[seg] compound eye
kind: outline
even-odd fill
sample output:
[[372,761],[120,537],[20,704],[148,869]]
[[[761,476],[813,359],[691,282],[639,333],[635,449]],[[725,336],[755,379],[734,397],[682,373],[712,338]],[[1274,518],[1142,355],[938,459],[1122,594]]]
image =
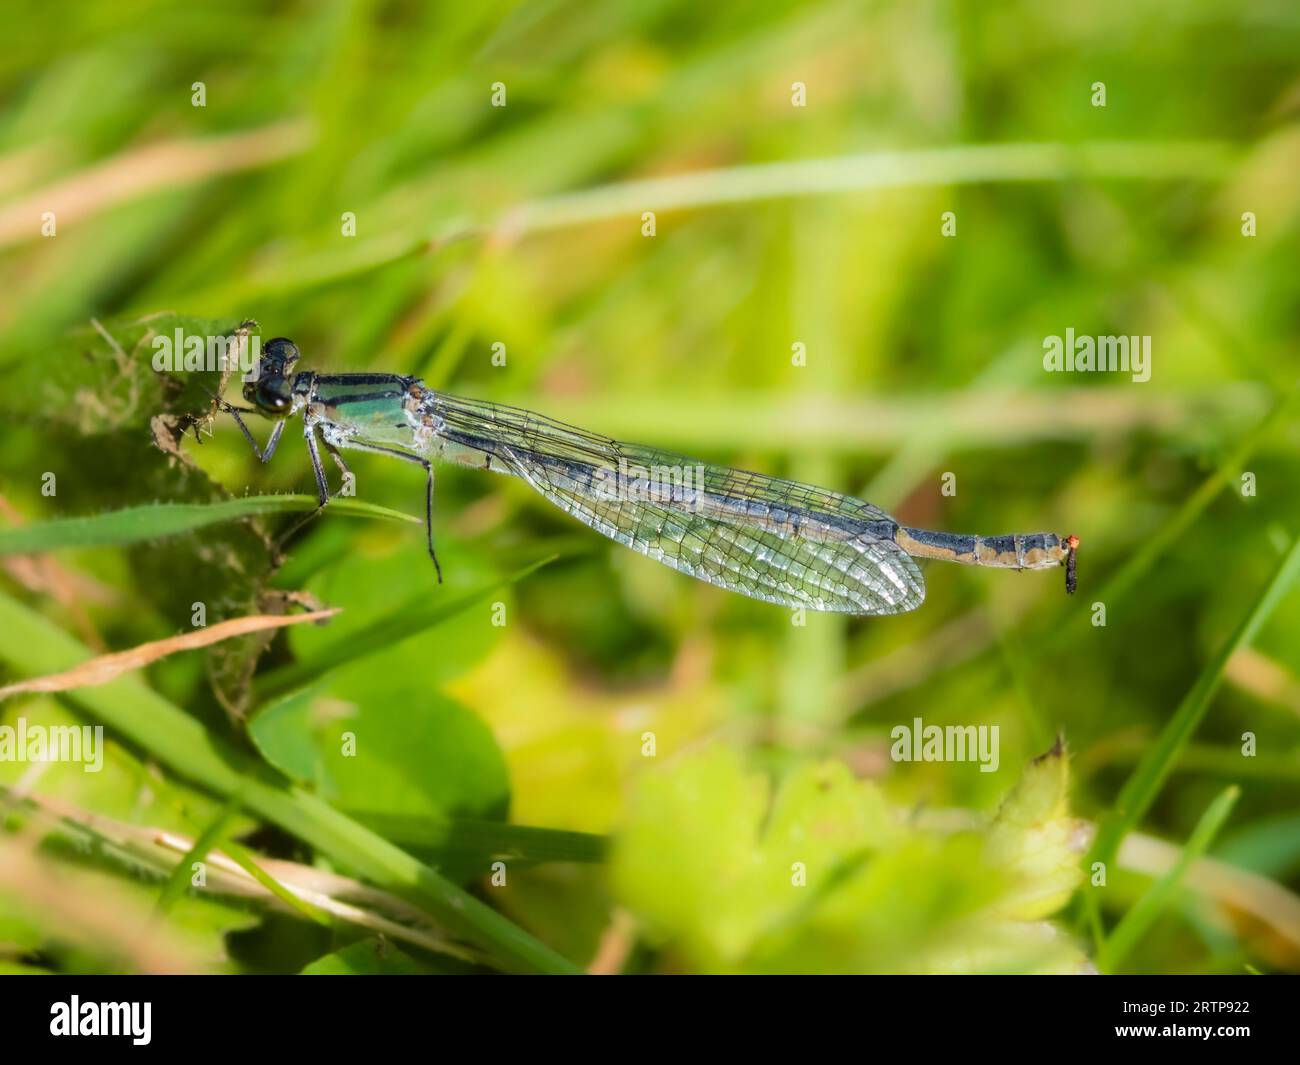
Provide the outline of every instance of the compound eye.
[[262,348],[263,358],[279,363],[286,369],[298,360],[300,356],[299,350],[292,340],[282,337],[270,339]]
[[275,414],[287,412],[290,408],[292,400],[291,393],[287,383],[281,377],[271,379],[262,379],[257,385],[254,401],[258,407],[266,413]]

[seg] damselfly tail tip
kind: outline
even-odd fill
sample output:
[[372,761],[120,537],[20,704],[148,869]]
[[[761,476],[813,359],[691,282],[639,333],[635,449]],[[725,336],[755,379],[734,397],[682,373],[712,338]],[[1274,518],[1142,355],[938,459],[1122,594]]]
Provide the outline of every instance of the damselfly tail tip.
[[1076,553],[1080,543],[1080,538],[1076,535],[1068,535],[1065,540],[1068,551],[1066,562],[1066,588],[1067,594],[1074,594],[1077,588]]

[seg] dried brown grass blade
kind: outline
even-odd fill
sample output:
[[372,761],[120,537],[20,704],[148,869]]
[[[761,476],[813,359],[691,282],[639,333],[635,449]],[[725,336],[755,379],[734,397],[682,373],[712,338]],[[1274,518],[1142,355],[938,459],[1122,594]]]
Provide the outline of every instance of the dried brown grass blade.
[[336,607],[297,615],[255,615],[232,619],[185,634],[142,644],[128,650],[92,658],[65,672],[29,679],[0,688],[0,700],[19,693],[55,692],[105,684],[127,671],[141,668],[171,654],[201,648],[232,638],[256,632],[309,622],[319,622],[340,612]]

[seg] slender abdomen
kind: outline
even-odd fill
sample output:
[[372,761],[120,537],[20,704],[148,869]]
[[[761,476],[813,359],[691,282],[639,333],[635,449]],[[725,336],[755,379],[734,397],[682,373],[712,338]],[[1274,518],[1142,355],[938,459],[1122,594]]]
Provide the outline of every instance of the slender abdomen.
[[1030,570],[1054,567],[1066,562],[1070,549],[1068,540],[1051,533],[1015,534],[987,537],[964,535],[899,526],[894,539],[907,553],[916,557],[935,558],[969,565]]

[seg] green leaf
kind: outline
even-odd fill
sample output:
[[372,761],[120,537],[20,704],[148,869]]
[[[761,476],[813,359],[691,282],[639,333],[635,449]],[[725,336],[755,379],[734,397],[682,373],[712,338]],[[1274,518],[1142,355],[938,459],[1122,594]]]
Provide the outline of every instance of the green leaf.
[[441,625],[480,603],[498,589],[520,581],[553,559],[545,558],[523,568],[508,576],[485,584],[469,592],[445,596],[422,592],[358,630],[323,641],[313,657],[263,674],[256,680],[255,691],[264,699],[293,692],[344,666],[395,646],[403,641]]
[[1015,887],[1004,905],[1009,915],[1021,920],[1036,920],[1061,910],[1084,878],[1079,859],[1090,843],[1091,829],[1085,820],[1069,817],[1068,797],[1069,775],[1068,754],[1060,740],[1050,751],[1033,761],[1002,804],[990,828],[988,839],[990,860],[1013,875]]
[[[610,862],[611,882],[618,900],[640,918],[650,938],[702,971],[779,972],[884,972],[1075,971],[1086,964],[1078,949],[1051,925],[1031,920],[1045,912],[1043,884],[1051,886],[1053,910],[1070,894],[1054,872],[1061,863],[1049,826],[1064,815],[1064,776],[1059,761],[1041,759],[1004,806],[1001,822],[985,831],[947,832],[923,827],[888,807],[876,786],[855,779],[843,763],[805,764],[794,769],[772,792],[766,778],[747,772],[735,752],[714,747],[640,780],[627,821],[616,836]],[[1054,875],[1044,876],[1039,868],[1045,861]],[[1077,879],[1077,851],[1069,875]]]
[[233,337],[242,323],[236,319],[208,319],[172,314],[160,314],[134,319],[119,319],[87,324],[45,343],[39,357],[19,358],[7,373],[8,386],[0,395],[0,408],[20,418],[31,413],[33,397],[38,400],[42,416],[50,424],[82,436],[97,436],[147,426],[151,417],[164,412],[198,412],[210,405],[207,390],[214,390],[221,376],[217,371],[157,372],[153,369],[153,339],[157,336],[173,337],[178,329],[187,337]]
[[422,690],[400,674],[376,673],[366,662],[337,673],[327,695],[318,685],[301,697],[281,701],[259,712],[250,723],[250,736],[268,761],[339,808],[362,808],[389,816],[433,817],[457,814],[482,818],[505,816],[510,787],[504,759],[489,729],[471,711],[436,691]]
[[[324,568],[307,582],[304,589],[320,601],[343,611],[329,626],[299,626],[313,631],[286,636],[291,653],[299,662],[318,662],[346,647],[364,647],[370,677],[406,677],[413,697],[442,684],[474,666],[498,643],[505,629],[494,622],[495,611],[480,600],[463,600],[464,608],[439,623],[436,635],[417,641],[394,637],[389,644],[365,643],[371,630],[399,632],[386,626],[396,607],[415,614],[421,607],[444,607],[465,593],[477,593],[494,587],[501,574],[493,561],[456,543],[454,554],[441,550],[447,583],[438,583],[422,537],[413,537],[397,550],[369,551],[362,546],[349,552],[343,564]],[[346,692],[339,680],[331,680],[327,691],[342,698],[365,695],[354,682]],[[381,698],[399,694],[387,688]]]
[[654,938],[675,940],[704,967],[737,967],[757,936],[761,918],[753,911],[768,898],[782,901],[781,881],[767,885],[756,869],[755,845],[767,802],[766,782],[745,772],[738,756],[719,749],[676,765],[671,773],[654,774],[640,782],[628,820],[616,837],[609,870],[615,894],[644,920]]

